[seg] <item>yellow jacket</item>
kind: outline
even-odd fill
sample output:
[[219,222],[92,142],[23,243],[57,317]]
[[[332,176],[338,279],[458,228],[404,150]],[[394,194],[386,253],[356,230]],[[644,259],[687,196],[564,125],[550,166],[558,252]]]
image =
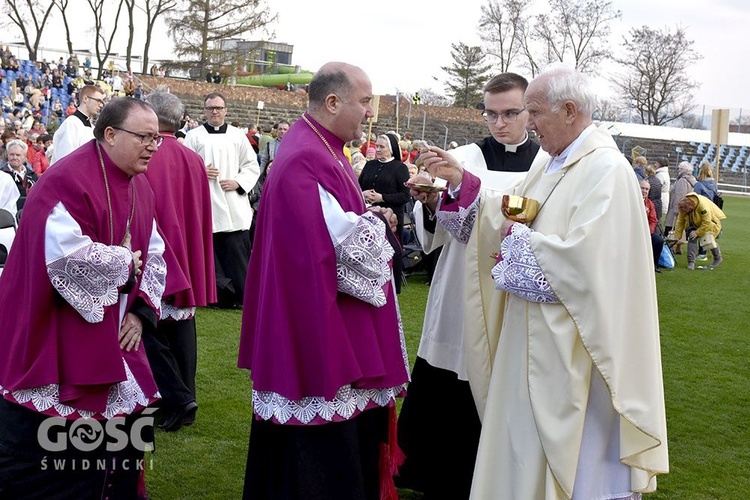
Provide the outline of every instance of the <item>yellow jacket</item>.
[[720,220],[727,218],[724,212],[709,199],[706,197],[692,192],[685,195],[693,198],[697,203],[696,208],[691,212],[686,214],[679,212],[675,228],[675,234],[679,235],[689,227],[697,227],[696,231],[699,238],[709,232],[713,233],[714,237],[718,236],[722,228]]

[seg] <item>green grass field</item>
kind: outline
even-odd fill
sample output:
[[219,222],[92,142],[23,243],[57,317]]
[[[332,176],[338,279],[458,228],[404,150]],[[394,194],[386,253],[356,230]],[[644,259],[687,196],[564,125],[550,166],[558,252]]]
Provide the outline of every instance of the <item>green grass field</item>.
[[[720,242],[724,258],[723,266],[713,271],[687,271],[684,256],[678,256],[676,269],[657,274],[671,473],[659,479],[659,490],[648,499],[744,499],[750,497],[750,362],[748,302],[750,253],[750,199],[727,198],[724,209],[728,216]],[[172,434],[158,432],[152,470],[147,473],[148,490],[152,499],[238,499],[241,495],[251,416],[249,375],[236,367],[241,312],[235,311],[200,310],[198,316],[199,351],[198,386],[199,413],[195,425]],[[399,298],[412,362],[417,350],[428,289],[424,275],[412,275]],[[419,495],[403,490],[401,498],[418,499]]]

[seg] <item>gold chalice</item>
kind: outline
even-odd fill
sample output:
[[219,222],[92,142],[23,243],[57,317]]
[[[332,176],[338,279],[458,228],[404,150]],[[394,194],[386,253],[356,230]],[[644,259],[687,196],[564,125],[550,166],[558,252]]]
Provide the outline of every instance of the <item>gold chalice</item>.
[[502,199],[502,212],[505,217],[516,222],[527,224],[531,223],[536,216],[540,208],[539,202],[531,198],[515,195],[504,195]]

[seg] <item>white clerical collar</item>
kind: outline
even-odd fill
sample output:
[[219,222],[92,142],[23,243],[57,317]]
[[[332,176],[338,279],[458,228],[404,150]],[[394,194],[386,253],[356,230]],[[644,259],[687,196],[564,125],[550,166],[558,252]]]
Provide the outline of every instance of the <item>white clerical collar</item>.
[[503,144],[504,148],[506,152],[511,152],[516,153],[518,148],[522,145],[525,144],[528,139],[528,133],[526,130],[525,133],[524,137],[522,141],[516,144]]
[[592,123],[582,131],[580,135],[561,153],[556,156],[552,156],[549,163],[544,173],[554,173],[562,169],[567,160],[567,158],[575,152],[582,143],[597,127]]
[[204,127],[209,134],[222,134],[226,133],[228,127],[226,122],[224,123],[220,126],[214,126],[207,122],[204,122]]

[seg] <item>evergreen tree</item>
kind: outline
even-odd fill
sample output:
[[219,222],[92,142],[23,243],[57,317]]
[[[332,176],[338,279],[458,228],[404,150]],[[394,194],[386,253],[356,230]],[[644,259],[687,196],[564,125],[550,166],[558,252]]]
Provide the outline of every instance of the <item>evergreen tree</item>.
[[481,102],[483,96],[482,89],[484,84],[488,78],[487,74],[492,66],[484,64],[485,55],[479,46],[470,47],[460,41],[458,44],[452,44],[451,55],[453,59],[453,65],[440,67],[449,75],[449,79],[445,82],[448,95],[453,98],[453,107],[474,108]]

